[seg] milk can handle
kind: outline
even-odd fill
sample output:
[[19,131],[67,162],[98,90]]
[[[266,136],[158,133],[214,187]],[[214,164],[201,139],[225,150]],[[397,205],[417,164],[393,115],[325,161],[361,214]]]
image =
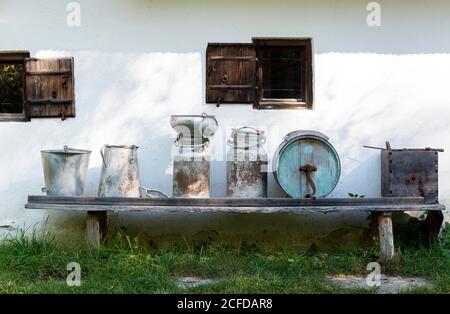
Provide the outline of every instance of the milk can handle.
[[241,130],[248,129],[255,131],[256,133],[260,133],[261,132],[257,129],[253,127],[248,126],[244,126],[242,127],[237,129],[237,130]]
[[104,151],[107,145],[103,145],[100,151],[100,152],[104,166],[105,166],[105,168],[107,167],[104,156]]
[[236,130],[240,130],[249,129],[254,131],[261,136],[258,137],[260,138],[260,142],[261,144],[265,144],[266,140],[266,138],[261,131],[253,127],[245,126],[243,127],[242,127]]
[[156,192],[162,194],[164,198],[169,198],[166,194],[158,190],[145,188],[146,187],[139,187],[140,192],[141,191],[144,191],[146,196],[150,198],[154,198],[153,196],[148,193],[150,192]]
[[208,113],[203,112],[201,116],[202,116],[203,119],[208,118],[213,119],[218,126],[218,123],[217,119],[213,116],[206,114]]
[[[235,130],[239,130],[238,131],[247,129],[255,131],[255,132],[261,136],[259,136],[260,140],[259,143],[258,143],[254,145],[250,146],[251,147],[258,146],[256,145],[262,144],[262,145],[266,143],[266,138],[262,133],[261,131],[253,127],[245,126],[243,127],[237,129]],[[230,139],[229,138],[227,142],[229,146],[234,146],[234,140]]]

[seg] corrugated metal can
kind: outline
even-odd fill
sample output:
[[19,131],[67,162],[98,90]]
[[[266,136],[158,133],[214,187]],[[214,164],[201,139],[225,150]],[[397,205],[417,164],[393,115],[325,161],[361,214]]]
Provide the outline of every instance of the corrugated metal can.
[[46,195],[59,196],[80,196],[83,194],[90,157],[91,151],[78,149],[69,148],[66,146],[61,150],[47,150],[41,151],[42,160],[45,183],[45,188],[41,189],[48,194]]
[[134,145],[129,146],[125,145],[104,145],[100,153],[102,157],[103,163],[99,187],[98,196],[101,197],[140,197],[140,185],[139,168],[137,154],[138,146]]
[[227,155],[227,197],[233,197],[252,198],[267,197],[267,155],[263,146],[266,140],[263,131],[250,127],[243,127],[238,129],[233,129],[231,137],[228,141],[229,149]]

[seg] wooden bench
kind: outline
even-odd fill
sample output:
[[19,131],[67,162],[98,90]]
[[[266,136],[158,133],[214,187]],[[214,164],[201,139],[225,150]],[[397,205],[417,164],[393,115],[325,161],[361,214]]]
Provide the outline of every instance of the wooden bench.
[[372,212],[378,214],[378,227],[380,243],[381,258],[391,259],[394,255],[394,246],[392,222],[391,216],[393,212],[413,211],[427,211],[428,213],[425,223],[426,228],[431,238],[435,238],[438,234],[443,221],[443,213],[445,206],[436,203],[428,204],[420,197],[355,198],[296,199],[286,198],[145,198],[63,197],[41,196],[29,196],[25,208],[30,209],[56,210],[67,211],[87,211],[87,239],[94,248],[98,248],[107,229],[107,211],[123,212],[144,211],[168,213],[217,213],[240,214],[258,213],[262,214],[281,213],[292,213],[301,214],[320,213],[324,214],[336,212]]

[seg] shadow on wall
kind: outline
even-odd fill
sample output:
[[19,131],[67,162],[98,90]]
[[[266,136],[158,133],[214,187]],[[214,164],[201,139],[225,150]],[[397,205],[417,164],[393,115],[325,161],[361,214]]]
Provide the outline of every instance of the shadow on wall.
[[363,195],[367,197],[381,197],[381,180],[380,175],[381,171],[380,162],[380,156],[376,153],[372,153],[368,159],[361,163],[352,161],[357,164],[353,169],[349,170],[348,167],[346,173],[342,174],[339,183],[330,196],[340,195],[342,197],[348,197],[348,193]]
[[[142,142],[139,142],[138,157],[140,182],[141,186],[152,189],[156,189],[168,195],[172,195],[172,170],[170,161],[171,155],[171,145],[160,146],[157,156],[152,148],[153,147],[162,143],[172,141],[171,136],[156,136],[154,137],[150,137],[146,140]],[[99,167],[95,167],[89,168],[88,174],[86,180],[86,184],[84,192],[84,196],[89,196],[94,197],[98,194],[100,178],[101,177],[102,165]],[[100,155],[100,152],[95,152],[94,150],[93,155]],[[135,143],[126,143],[130,145]]]
[[152,248],[163,249],[175,245],[197,247],[224,243],[237,247],[241,246],[265,249],[285,247],[302,251],[307,250],[312,246],[324,249],[352,247],[356,245],[370,244],[370,237],[365,237],[365,231],[369,226],[366,214],[312,214],[308,215],[276,214],[196,214],[126,213],[117,213],[109,216],[111,223],[110,232],[114,233],[121,230],[129,234],[139,236],[143,244]]
[[[45,218],[46,213],[22,215],[27,195],[40,193],[43,182],[39,150],[67,146],[93,150],[86,191],[87,195],[96,195],[102,162],[98,152],[103,144],[135,144],[140,146],[139,155],[142,184],[171,195],[172,185],[170,152],[175,135],[169,124],[170,115],[175,114],[208,112],[217,116],[220,128],[224,129],[241,125],[265,126],[277,135],[268,136],[269,165],[276,148],[288,132],[300,129],[314,129],[327,134],[341,157],[342,165],[341,181],[331,196],[346,197],[348,192],[362,193],[368,196],[379,196],[379,152],[362,149],[363,144],[380,146],[388,138],[394,146],[422,147],[427,146],[443,147],[448,150],[448,136],[450,129],[446,116],[447,109],[446,78],[450,68],[450,55],[415,55],[403,56],[360,54],[319,54],[316,59],[316,109],[312,111],[255,111],[249,105],[216,107],[202,103],[202,53],[155,53],[135,54],[88,52],[64,53],[75,56],[77,108],[77,118],[63,122],[56,120],[35,120],[30,123],[0,124],[0,147],[15,147],[0,156],[0,213],[11,217],[22,216],[29,226]],[[186,234],[193,234],[207,230],[227,233],[233,230],[237,235],[257,238],[266,229],[268,239],[271,233],[299,234],[303,231],[322,233],[340,229],[350,219],[327,218],[323,227],[319,227],[324,221],[318,217],[313,224],[308,217],[226,217],[210,215],[202,218],[190,216]],[[130,225],[145,226],[157,237],[156,230],[168,234],[160,225],[165,225],[175,231],[186,216],[162,217],[144,224],[141,220],[130,220]],[[212,196],[225,196],[225,161],[217,160],[212,163]],[[443,154],[441,160],[442,189],[450,191],[450,181],[445,178],[450,172],[450,156]],[[269,173],[269,196],[284,195]],[[364,225],[363,218],[354,214],[352,226]],[[224,138],[216,137],[215,145],[226,147]],[[61,55],[61,52],[41,52],[39,56]],[[81,221],[77,219],[65,228],[71,228]],[[315,228],[302,228],[308,222]],[[410,75],[412,69],[421,75]],[[430,104],[425,111],[423,104]],[[239,226],[238,221],[247,222]]]

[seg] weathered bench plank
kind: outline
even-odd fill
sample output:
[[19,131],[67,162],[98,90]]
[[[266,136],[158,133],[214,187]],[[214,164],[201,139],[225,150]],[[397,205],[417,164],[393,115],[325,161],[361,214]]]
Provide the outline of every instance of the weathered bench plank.
[[239,207],[239,213],[245,208],[254,209],[262,209],[269,208],[286,210],[290,208],[294,210],[301,211],[310,207],[319,210],[335,209],[344,210],[361,209],[370,208],[371,211],[380,206],[380,210],[400,208],[403,210],[443,210],[444,206],[433,203],[427,205],[422,197],[357,198],[334,198],[314,199],[270,198],[139,198],[107,197],[103,198],[95,197],[62,197],[40,196],[29,196],[26,208],[40,208],[44,204],[56,209],[64,209],[58,206],[67,205],[67,208],[76,209],[78,206],[81,211],[84,206],[91,207],[97,207],[104,211],[105,207],[127,210],[132,210],[135,208],[143,208],[140,210],[153,210],[157,207],[173,207],[183,211],[183,208],[190,208],[194,210],[204,208],[210,208],[207,210],[214,210],[218,208],[227,208]]
[[239,213],[243,214],[256,213],[295,213],[299,214],[343,212],[352,212],[356,211],[360,212],[411,211],[427,211],[444,210],[445,206],[438,204],[425,204],[387,205],[341,206],[343,205],[327,206],[307,206],[303,205],[297,206],[243,206],[239,207],[235,206],[223,206],[213,205],[203,206],[181,205],[168,206],[166,205],[147,205],[143,204],[137,205],[121,204],[107,205],[83,204],[64,204],[28,203],[25,207],[29,209],[40,209],[70,211],[99,211],[136,212],[140,211],[163,212],[172,213],[176,212],[199,213]]
[[153,199],[149,198],[73,197],[29,196],[28,201],[25,207],[29,209],[35,209],[69,211],[87,211],[87,239],[93,248],[99,248],[102,236],[106,233],[107,215],[108,211],[126,212],[137,211],[188,213],[233,213],[238,214],[261,213],[291,213],[300,214],[346,212],[378,212],[378,218],[380,249],[382,258],[389,259],[394,256],[394,246],[392,224],[392,212],[415,211],[429,211],[429,230],[437,235],[440,227],[439,222],[442,215],[441,211],[446,210],[444,205],[433,203],[426,203],[423,197],[396,197],[374,198],[335,198],[315,199],[269,198],[163,198]]

